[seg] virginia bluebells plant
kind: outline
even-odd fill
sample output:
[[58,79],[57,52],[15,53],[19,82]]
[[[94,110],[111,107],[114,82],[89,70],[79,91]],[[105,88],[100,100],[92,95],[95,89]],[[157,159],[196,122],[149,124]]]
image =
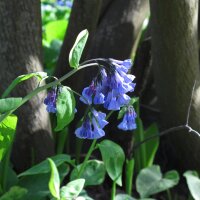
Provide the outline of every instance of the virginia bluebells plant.
[[71,0],[57,0],[57,5],[61,6],[65,6],[69,8],[71,8],[73,3],[72,2]]
[[47,106],[46,109],[49,113],[56,113],[56,102],[57,94],[57,90],[56,88],[52,88],[52,89],[48,91],[47,96],[44,100],[44,104]]

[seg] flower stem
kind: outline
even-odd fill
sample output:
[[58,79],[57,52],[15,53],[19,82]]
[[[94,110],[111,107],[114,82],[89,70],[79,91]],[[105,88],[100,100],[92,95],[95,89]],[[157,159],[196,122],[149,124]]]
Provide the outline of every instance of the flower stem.
[[116,181],[113,181],[113,183],[111,193],[111,200],[115,200],[116,190]]
[[30,93],[22,99],[21,103],[15,108],[5,113],[0,116],[0,122],[4,120],[7,116],[11,114],[21,106],[24,104],[34,96],[41,92],[42,91],[57,85],[59,84],[66,79],[70,77],[78,71],[84,68],[92,66],[98,66],[98,64],[96,63],[93,63],[89,64],[83,65],[75,69],[74,69],[59,79],[52,82],[43,86],[37,88]]
[[95,147],[97,140],[96,138],[94,141],[93,139],[93,141],[85,158],[82,165],[81,166],[80,170],[79,170],[77,178],[80,178],[85,168],[86,164],[90,157],[92,153],[95,148]]

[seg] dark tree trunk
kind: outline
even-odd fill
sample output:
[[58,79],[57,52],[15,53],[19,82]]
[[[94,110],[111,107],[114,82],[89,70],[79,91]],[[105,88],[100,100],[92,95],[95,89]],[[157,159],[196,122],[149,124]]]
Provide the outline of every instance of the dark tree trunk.
[[[163,128],[167,128],[183,124],[186,124],[187,114],[193,86],[195,80],[197,80],[196,87],[194,91],[193,99],[191,109],[189,124],[195,130],[200,131],[200,104],[199,100],[200,96],[199,87],[199,74],[198,39],[197,27],[198,9],[198,0],[185,0],[173,1],[169,0],[163,1],[155,1],[151,0],[152,26],[152,41],[153,65],[157,92],[160,104]],[[192,168],[199,169],[200,165],[199,155],[200,147],[200,137],[186,131],[181,131],[172,133],[168,136],[171,156],[170,161],[173,166],[179,167],[179,169]]]
[[[0,56],[1,70],[0,77],[1,87],[0,89],[1,93],[6,89],[13,79],[22,74],[38,71],[42,71],[41,58],[41,25],[40,0],[23,0],[19,1],[15,0],[11,1],[3,0],[0,3]],[[15,143],[13,148],[12,159],[15,168],[19,171],[21,171],[29,167],[32,161],[37,162],[53,154],[53,144],[51,136],[50,138],[51,130],[48,113],[45,110],[43,103],[45,93],[44,91],[27,103],[16,112],[19,118]],[[37,81],[33,79],[20,85],[12,94],[12,96],[24,96],[37,87]]]

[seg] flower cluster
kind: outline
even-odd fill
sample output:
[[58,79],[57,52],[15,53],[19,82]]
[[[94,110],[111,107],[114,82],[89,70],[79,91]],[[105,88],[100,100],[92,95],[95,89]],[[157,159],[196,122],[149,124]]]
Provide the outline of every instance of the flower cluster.
[[[127,74],[132,65],[132,63],[130,59],[122,61],[112,59],[108,59],[105,67],[101,66],[100,70],[97,76],[93,80],[89,86],[83,89],[82,96],[79,98],[82,102],[91,106],[93,104],[95,105],[102,104],[106,110],[119,110],[123,106],[127,106],[129,103],[131,98],[126,94],[129,92],[133,92],[135,87],[133,81],[135,77],[131,74]],[[77,129],[76,134],[77,137],[84,138],[93,139],[101,137],[104,135],[97,133],[97,136],[95,136],[96,126],[93,121],[86,117],[81,128]],[[128,106],[127,113],[125,113],[123,120],[118,126],[119,129],[126,130],[132,130],[136,128],[135,120],[136,114],[132,106]],[[98,126],[98,132],[100,128],[103,134],[104,132],[101,126]]]
[[72,4],[73,4],[71,0],[57,0],[57,4],[61,6],[65,6],[69,8],[72,8]]
[[108,123],[105,118],[106,118],[106,114],[101,112],[98,112],[94,109],[92,109],[92,110],[86,117],[82,125],[82,126],[77,129],[76,129],[75,133],[77,137],[85,139],[97,139],[102,137],[106,134],[105,133],[103,129]]
[[47,97],[44,99],[44,103],[47,107],[46,108],[47,112],[52,113],[56,113],[57,109],[56,108],[56,102],[57,94],[57,90],[56,88],[52,88],[52,89],[48,91]]

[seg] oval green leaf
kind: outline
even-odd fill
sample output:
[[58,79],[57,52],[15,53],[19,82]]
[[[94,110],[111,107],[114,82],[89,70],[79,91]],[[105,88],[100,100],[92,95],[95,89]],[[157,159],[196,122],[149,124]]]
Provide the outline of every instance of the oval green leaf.
[[186,171],[184,174],[184,176],[186,179],[188,187],[192,196],[195,200],[200,200],[200,180],[198,176],[198,173],[195,171]]
[[107,172],[111,179],[116,182],[119,186],[122,186],[122,174],[123,166],[125,159],[125,155],[123,149],[117,144],[109,140],[103,140],[102,142],[98,144],[106,169]]
[[61,200],[70,199],[74,199],[79,195],[82,190],[84,186],[85,180],[83,179],[76,179],[76,180],[69,182],[65,187],[64,185],[61,189],[60,196],[61,196]]
[[[80,178],[86,179],[85,180],[85,186],[98,185],[102,184],[105,178],[105,172],[106,174],[105,166],[103,162],[98,160],[90,160],[86,162],[86,165],[82,174]],[[70,179],[73,180],[77,178],[78,177],[78,173],[81,168],[81,166],[84,164],[81,164],[76,167],[71,173]]]
[[149,197],[149,196],[166,190],[173,187],[178,184],[179,180],[179,175],[177,171],[173,170],[168,172],[163,176],[161,172],[160,167],[157,165],[153,165],[153,166],[146,168],[140,171],[139,175],[137,176],[136,183],[136,188],[139,193],[141,198]]
[[57,101],[56,100],[57,116],[57,125],[55,129],[55,131],[60,131],[64,128],[73,120],[75,112],[75,99],[72,91],[68,87],[64,86],[63,86],[58,94]]
[[12,98],[8,98],[0,99],[0,113],[4,113],[8,111],[12,110],[16,108],[21,104],[22,100],[22,98],[20,97],[10,97]]
[[77,37],[75,42],[70,52],[69,57],[69,63],[72,68],[78,68],[81,57],[85,46],[88,38],[89,33],[88,30],[84,29],[86,30],[81,31]]

